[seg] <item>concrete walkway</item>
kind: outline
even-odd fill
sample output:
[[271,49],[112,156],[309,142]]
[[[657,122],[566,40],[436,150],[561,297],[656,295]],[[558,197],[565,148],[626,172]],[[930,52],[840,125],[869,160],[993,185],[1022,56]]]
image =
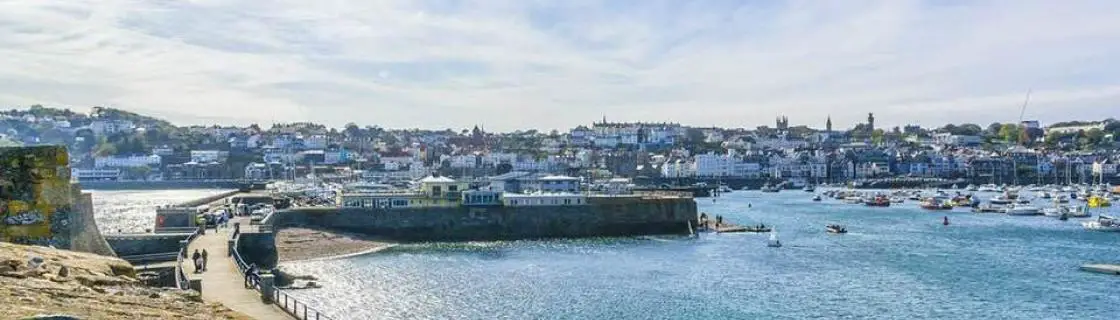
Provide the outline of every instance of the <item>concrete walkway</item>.
[[[231,228],[224,228],[216,231],[212,229],[206,230],[206,234],[199,237],[190,243],[188,257],[184,262],[185,271],[191,279],[202,279],[202,296],[205,301],[220,303],[234,310],[256,319],[293,319],[274,304],[264,304],[258,291],[244,288],[244,278],[237,268],[235,262],[228,252],[227,241],[232,231],[233,222],[241,222],[243,228],[249,225],[249,220],[245,218],[235,218],[230,224]],[[190,256],[197,250],[201,252],[204,248],[208,254],[207,271],[202,273],[193,273],[194,269]]]

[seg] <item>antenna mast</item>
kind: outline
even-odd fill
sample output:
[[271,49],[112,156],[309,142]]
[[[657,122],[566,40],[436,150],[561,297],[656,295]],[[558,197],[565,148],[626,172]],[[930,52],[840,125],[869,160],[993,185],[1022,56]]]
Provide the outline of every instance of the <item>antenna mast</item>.
[[1021,108],[1021,111],[1019,119],[1019,124],[1021,124],[1025,113],[1025,109],[1029,103],[1031,95],[1033,89],[1029,89],[1026,95],[1025,101],[1024,102]]

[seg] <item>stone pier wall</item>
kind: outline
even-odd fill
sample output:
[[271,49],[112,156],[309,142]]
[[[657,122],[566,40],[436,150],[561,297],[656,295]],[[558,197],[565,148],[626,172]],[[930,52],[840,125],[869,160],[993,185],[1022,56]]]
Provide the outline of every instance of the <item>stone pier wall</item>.
[[588,205],[570,206],[551,206],[424,208],[382,209],[360,208],[301,208],[279,211],[271,220],[276,227],[298,226],[330,228],[373,235],[401,241],[472,241],[575,237],[622,236],[665,234],[688,234],[688,222],[697,219],[696,202],[691,198],[677,198],[591,197]]

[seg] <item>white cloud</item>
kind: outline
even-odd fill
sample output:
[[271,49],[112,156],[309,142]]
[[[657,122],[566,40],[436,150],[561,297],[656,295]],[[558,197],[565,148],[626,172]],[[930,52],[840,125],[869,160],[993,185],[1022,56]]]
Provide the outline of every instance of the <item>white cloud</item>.
[[839,126],[852,125],[874,111],[883,124],[1012,121],[1017,119],[1022,98],[1028,88],[1036,90],[1026,117],[1049,121],[1120,116],[1120,64],[1120,4],[1112,1],[842,1],[640,1],[394,1],[296,0],[94,1],[0,0],[0,105],[111,105],[185,122],[212,121],[235,123],[312,120],[338,125],[351,121],[393,127],[460,128],[483,122],[489,129],[564,128],[599,119],[674,121],[698,125],[749,126],[769,124],[777,114],[789,115],[793,122],[820,126],[828,113]]

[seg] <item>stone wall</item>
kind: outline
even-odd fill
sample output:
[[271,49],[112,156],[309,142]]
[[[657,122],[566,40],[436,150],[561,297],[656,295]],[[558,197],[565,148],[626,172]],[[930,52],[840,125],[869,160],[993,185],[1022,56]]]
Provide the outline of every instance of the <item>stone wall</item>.
[[401,241],[446,241],[501,240],[570,237],[623,236],[662,234],[687,234],[689,221],[697,219],[696,202],[690,198],[638,198],[628,197],[608,198],[592,197],[588,205],[576,206],[472,207],[383,209],[361,208],[300,208],[279,211],[271,220],[277,227],[295,226],[322,227],[373,235]]
[[256,264],[263,269],[270,269],[276,267],[278,262],[278,256],[275,244],[275,233],[271,232],[247,232],[240,233],[237,245],[239,253],[247,264]]
[[117,234],[108,236],[105,240],[116,254],[121,257],[148,254],[156,254],[172,252],[177,252],[179,249],[179,242],[188,238],[190,234]]
[[93,208],[92,195],[89,193],[82,193],[77,183],[72,186],[72,194],[76,196],[74,204],[74,215],[70,222],[70,228],[71,246],[70,250],[75,251],[88,252],[108,256],[115,256],[115,252],[100,232],[95,220]]
[[81,192],[80,187],[70,182],[70,172],[68,154],[64,146],[34,146],[34,147],[0,148],[0,241],[54,247],[62,249],[112,256],[113,252],[99,232],[94,218],[91,195]]

